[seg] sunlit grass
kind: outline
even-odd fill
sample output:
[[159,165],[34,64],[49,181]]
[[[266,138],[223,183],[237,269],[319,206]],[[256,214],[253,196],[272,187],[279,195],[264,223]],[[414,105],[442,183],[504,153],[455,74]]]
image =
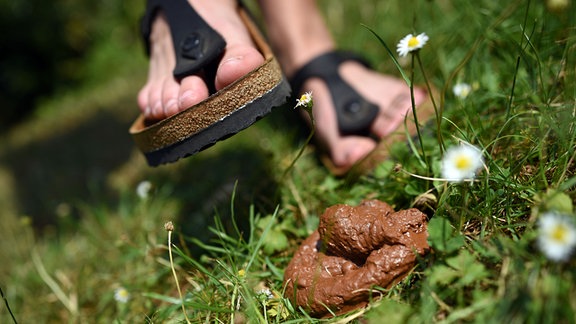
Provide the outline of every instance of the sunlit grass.
[[[392,146],[392,160],[380,164],[373,173],[353,181],[331,177],[316,160],[313,149],[307,148],[286,177],[282,177],[308,135],[299,129],[292,104],[232,138],[199,155],[171,166],[150,170],[133,150],[126,132],[136,108],[134,98],[142,80],[133,80],[141,71],[83,92],[57,98],[45,104],[34,119],[0,138],[0,203],[2,207],[0,286],[17,322],[183,322],[186,316],[194,323],[271,322],[308,323],[317,321],[282,297],[283,270],[301,241],[314,229],[324,208],[337,203],[355,204],[366,198],[379,198],[400,209],[416,206],[432,216],[429,226],[429,241],[434,250],[411,275],[366,309],[330,320],[335,323],[356,322],[361,316],[369,323],[379,323],[384,315],[392,322],[572,322],[576,314],[575,255],[562,262],[547,259],[538,248],[538,219],[547,211],[559,211],[574,219],[575,191],[576,38],[574,5],[561,12],[550,12],[542,1],[512,1],[503,4],[491,1],[419,1],[411,7],[389,1],[370,1],[365,3],[320,1],[341,45],[365,53],[379,70],[400,75],[384,47],[364,25],[375,31],[387,44],[394,45],[407,33],[424,32],[431,38],[419,54],[423,64],[413,69],[415,84],[424,82],[423,71],[438,90],[441,121],[422,127],[422,141],[411,146],[427,157],[424,166],[405,142]],[[482,150],[484,165],[473,182],[451,183],[440,178],[444,149],[464,141]],[[165,223],[170,221],[176,226],[171,238],[174,265],[170,264]],[[472,86],[465,98],[453,94],[453,86],[462,82]],[[153,185],[146,199],[136,192],[139,182],[148,181]],[[13,320],[4,305],[0,306],[0,322],[9,324]],[[130,296],[125,302],[115,300],[115,291],[122,286]],[[47,221],[40,234],[32,225]],[[399,60],[402,69],[411,70],[410,62]],[[172,269],[176,272],[182,299],[179,295]]]

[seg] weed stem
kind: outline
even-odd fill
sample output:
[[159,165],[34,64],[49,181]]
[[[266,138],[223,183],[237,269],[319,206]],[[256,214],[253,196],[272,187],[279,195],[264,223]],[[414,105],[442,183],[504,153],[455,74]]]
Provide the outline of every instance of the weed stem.
[[171,239],[171,235],[173,230],[173,226],[172,222],[165,223],[165,227],[168,232],[168,246],[169,256],[171,268],[179,295],[181,302],[181,308],[187,323],[191,323],[187,316],[187,315],[184,304],[184,299],[181,290],[176,272],[174,266],[171,245],[172,247]]
[[431,167],[428,162],[420,129],[417,115],[416,111],[416,107],[414,95],[414,72],[415,58],[418,54],[417,53],[414,55],[412,55],[411,72],[410,78],[411,82],[409,83],[411,103],[412,111],[414,119],[414,122],[416,126],[417,134],[420,145],[422,152],[422,156],[424,163],[428,168],[431,174]]
[[0,286],[0,294],[2,298],[3,298],[8,311],[11,316],[12,320],[13,320],[14,324],[18,324],[17,323],[16,319],[9,305],[9,303],[2,290]]

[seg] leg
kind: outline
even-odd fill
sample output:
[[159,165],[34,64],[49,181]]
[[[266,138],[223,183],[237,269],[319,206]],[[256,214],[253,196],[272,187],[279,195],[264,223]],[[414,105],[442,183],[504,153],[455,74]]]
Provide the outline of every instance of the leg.
[[[286,73],[289,78],[301,67],[316,56],[335,49],[335,44],[314,0],[260,0],[267,26],[271,42]],[[409,89],[402,80],[377,73],[355,62],[346,62],[340,66],[340,75],[363,96],[380,107],[380,112],[370,130],[379,138],[383,138],[400,126],[411,106]],[[341,136],[338,130],[335,113],[329,93],[324,82],[318,79],[310,79],[304,85],[304,89],[314,91],[314,114],[316,122],[318,139],[327,149],[335,166],[344,168],[349,167],[375,149],[377,143],[370,138],[359,136]],[[416,104],[423,102],[427,93],[418,89],[415,93]],[[384,94],[381,89],[387,89]]]
[[[208,97],[208,87],[200,75],[193,75],[183,78],[179,83],[173,78],[172,71],[175,65],[174,53],[169,28],[164,17],[160,13],[156,18],[152,26],[148,80],[138,94],[138,104],[146,119],[157,120],[165,118],[189,107]],[[236,10],[237,0],[215,0],[209,1],[189,0],[190,3],[204,20],[223,36],[227,43],[224,55],[217,70],[215,84],[216,89],[220,89],[231,83],[263,63],[264,59],[254,46],[244,25],[239,18]]]

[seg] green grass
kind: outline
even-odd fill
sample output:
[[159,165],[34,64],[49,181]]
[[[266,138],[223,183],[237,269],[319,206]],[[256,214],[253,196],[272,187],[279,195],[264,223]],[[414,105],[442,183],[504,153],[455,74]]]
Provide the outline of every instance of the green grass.
[[[363,52],[379,71],[400,75],[383,46],[362,24],[374,30],[393,50],[398,40],[410,32],[426,32],[431,40],[420,52],[425,74],[442,95],[436,99],[443,113],[439,129],[434,123],[423,128],[423,146],[415,142],[413,151],[401,142],[392,148],[392,159],[381,164],[369,175],[354,179],[335,179],[318,162],[313,148],[309,146],[285,179],[282,175],[298,152],[307,135],[290,105],[277,111],[254,126],[203,153],[170,166],[150,169],[134,149],[126,131],[136,114],[135,95],[145,76],[146,63],[139,49],[133,49],[136,60],[127,64],[129,71],[43,103],[33,118],[0,137],[0,260],[0,288],[18,323],[183,322],[185,318],[168,256],[166,222],[172,221],[175,227],[172,239],[175,272],[185,300],[186,315],[192,323],[268,322],[273,323],[348,322],[379,323],[383,317],[390,323],[444,322],[574,323],[576,318],[575,258],[560,264],[547,259],[536,246],[537,221],[542,211],[558,209],[574,217],[575,188],[576,20],[574,5],[558,13],[548,10],[543,1],[415,1],[409,4],[390,1],[337,2],[321,1],[340,46]],[[313,320],[282,296],[283,271],[301,241],[315,228],[322,210],[336,203],[356,204],[366,198],[378,198],[400,209],[421,205],[424,194],[428,194],[430,243],[434,249],[407,278],[365,309],[330,320]],[[443,147],[453,146],[462,139],[483,149],[486,166],[472,185],[419,179],[407,173],[438,178]],[[455,98],[450,89],[458,80],[475,86],[465,100]],[[136,195],[137,184],[145,180],[154,185],[147,200]],[[128,303],[116,302],[113,291],[122,286],[131,294]],[[13,322],[4,302],[0,306],[0,323]],[[418,66],[414,70],[416,85],[424,83],[423,72]],[[97,60],[97,67],[111,54],[112,43]],[[269,300],[260,292],[268,287],[275,295]],[[428,164],[424,166],[417,157],[426,155]]]

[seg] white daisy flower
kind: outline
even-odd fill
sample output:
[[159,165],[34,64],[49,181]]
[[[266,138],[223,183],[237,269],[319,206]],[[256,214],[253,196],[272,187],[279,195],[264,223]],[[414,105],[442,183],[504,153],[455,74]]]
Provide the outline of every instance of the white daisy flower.
[[130,298],[130,294],[127,289],[126,289],[123,287],[118,287],[120,288],[116,288],[114,292],[114,299],[118,302],[123,303],[127,303]]
[[540,249],[550,260],[557,261],[564,261],[568,259],[572,251],[576,245],[576,229],[572,221],[569,216],[560,214],[555,212],[548,212],[541,215],[538,223],[539,227],[538,245]]
[[430,38],[424,33],[419,34],[415,36],[416,35],[409,34],[402,39],[400,41],[397,46],[397,51],[400,57],[405,57],[408,53],[416,51],[423,47]]
[[454,85],[453,90],[454,95],[460,99],[464,99],[469,95],[472,90],[472,86],[469,84],[465,83],[461,82],[463,83],[458,83]]
[[476,173],[484,164],[481,150],[476,147],[469,144],[463,144],[461,145],[452,147],[447,150],[443,158],[441,169],[442,177],[447,180],[453,182],[461,182],[467,180],[471,180],[475,177]]
[[139,197],[144,200],[148,198],[150,194],[150,192],[152,188],[152,183],[149,181],[145,180],[140,182],[137,187],[136,192],[138,196]]
[[297,99],[297,103],[295,107],[294,108],[300,107],[300,106],[304,108],[311,108],[313,104],[313,100],[312,93],[311,91],[309,92],[307,92],[301,95],[300,99]]
[[269,288],[264,288],[266,289],[262,289],[257,292],[257,295],[265,297],[266,299],[270,299],[274,298],[274,296],[272,292]]

